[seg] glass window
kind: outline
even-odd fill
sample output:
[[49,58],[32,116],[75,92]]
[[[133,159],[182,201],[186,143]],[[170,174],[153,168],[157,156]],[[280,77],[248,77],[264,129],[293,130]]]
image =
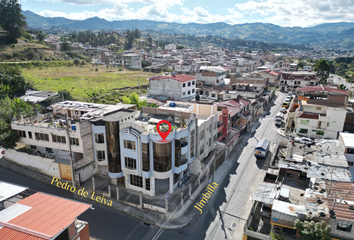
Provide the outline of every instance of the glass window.
[[146,190],[150,190],[150,177],[149,179],[145,179],[145,184],[146,182],[145,186],[146,184]]
[[104,143],[104,134],[95,134],[95,139],[96,143]]
[[169,143],[153,143],[154,166],[154,171],[161,172],[166,172],[170,170],[171,170],[171,142],[167,142]]
[[192,85],[195,85],[195,81],[194,82],[193,80]]
[[347,151],[347,153],[352,154],[354,154],[354,149],[352,148],[348,148]]
[[302,120],[301,119],[300,124],[307,125],[309,124],[309,120]]
[[335,229],[346,232],[351,232],[352,228],[352,224],[350,222],[342,221],[338,221],[337,224],[337,228]]
[[183,87],[185,87],[185,83],[183,83]]
[[18,134],[21,138],[22,137],[26,138],[26,132],[24,131],[18,130]]
[[188,95],[192,94],[191,93],[190,89],[188,92]]
[[130,175],[130,184],[138,187],[143,187],[142,177],[134,175]]
[[79,115],[78,110],[75,110],[75,115]]
[[209,129],[209,133],[211,133],[212,127],[212,125],[210,123]]
[[175,141],[175,166],[178,167],[181,165],[181,140],[177,139]]
[[324,131],[316,131],[316,135],[324,135]]
[[32,132],[28,132],[28,136],[31,140],[32,138]]
[[73,145],[79,146],[79,139],[77,138],[70,138],[70,144]]
[[308,133],[308,129],[299,129],[299,132],[302,133]]
[[209,144],[207,145],[211,146],[211,138],[209,138]]
[[100,161],[104,161],[105,159],[105,151],[97,151],[97,160]]
[[187,95],[185,94],[187,93],[183,92],[183,96]]
[[188,82],[188,87],[191,86],[191,82]]
[[196,92],[194,91],[196,90],[192,89],[192,93]]
[[174,173],[173,180],[174,184],[176,184],[180,179],[180,174],[178,173],[179,174]]
[[354,166],[354,162],[349,162],[348,160],[348,165],[350,166]]
[[49,141],[49,137],[48,134],[39,133],[35,133],[36,140]]
[[149,158],[150,160],[149,147],[149,143],[142,143],[142,159],[143,167],[143,171],[150,171],[150,163]]
[[204,131],[203,129],[200,133],[200,141],[204,139]]
[[135,150],[136,150],[136,146],[134,141],[126,140],[124,140],[124,148]]
[[62,143],[66,143],[66,138],[63,136],[52,135],[52,140],[53,142]]
[[127,157],[125,157],[125,166],[132,169],[136,169],[136,159],[131,158]]
[[200,149],[200,154],[201,156],[204,152],[204,145],[202,145]]
[[195,130],[193,129],[190,134],[190,158],[193,158],[194,156],[194,152],[195,136]]

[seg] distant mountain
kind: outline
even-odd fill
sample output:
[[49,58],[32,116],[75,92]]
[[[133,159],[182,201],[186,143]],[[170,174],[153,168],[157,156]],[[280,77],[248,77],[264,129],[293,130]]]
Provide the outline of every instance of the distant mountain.
[[350,22],[330,23],[326,23],[311,27],[301,28],[303,27],[283,27],[268,23],[251,23],[231,25],[223,22],[206,24],[191,23],[185,24],[154,21],[146,20],[135,20],[109,21],[96,17],[83,20],[72,20],[60,17],[55,18],[43,17],[30,11],[24,11],[23,13],[27,18],[28,25],[33,28],[39,28],[62,27],[85,30],[114,29],[126,29],[137,28],[141,30],[153,30],[173,34],[173,33],[195,35],[216,35],[228,38],[236,38],[268,42],[282,42],[292,44],[306,44],[338,48],[340,47],[349,48],[353,47],[354,31],[350,30],[354,27],[354,23]]

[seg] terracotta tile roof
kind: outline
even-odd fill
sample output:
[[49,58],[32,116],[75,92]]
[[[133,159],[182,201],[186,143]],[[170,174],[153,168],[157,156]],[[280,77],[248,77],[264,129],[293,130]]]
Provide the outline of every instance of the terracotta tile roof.
[[22,228],[48,235],[53,236],[69,226],[77,217],[88,209],[91,205],[78,202],[42,193],[36,193],[18,202],[17,204],[21,204],[32,208],[16,217],[8,221],[9,224],[15,225]]
[[340,90],[340,89],[327,86],[319,85],[315,85],[317,86],[308,86],[300,88],[297,89],[297,92],[309,92],[324,91],[336,93],[343,95],[347,95],[348,96],[349,94],[350,93],[345,90]]
[[181,82],[185,82],[189,81],[194,80],[197,78],[195,77],[183,74],[179,75],[171,76],[157,76],[149,78],[149,81],[156,80],[167,79],[171,79]]
[[300,118],[315,119],[319,119],[319,115],[317,114],[303,113],[302,113],[297,117]]
[[31,234],[24,233],[7,227],[3,227],[1,228],[0,229],[0,233],[1,239],[12,240],[42,240],[47,238],[43,238],[31,235]]

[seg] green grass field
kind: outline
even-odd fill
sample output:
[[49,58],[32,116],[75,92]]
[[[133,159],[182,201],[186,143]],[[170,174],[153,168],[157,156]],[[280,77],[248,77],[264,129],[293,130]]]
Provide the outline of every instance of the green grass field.
[[125,87],[138,86],[138,75],[140,80],[140,85],[148,84],[147,78],[157,74],[144,72],[123,70],[121,71],[117,68],[108,68],[101,66],[93,66],[89,64],[79,67],[67,67],[41,68],[23,69],[23,73],[27,81],[33,81],[35,87],[39,90],[47,90],[56,92],[60,90],[65,89],[71,93],[73,97],[83,102],[87,98],[91,97],[94,94],[103,95]]

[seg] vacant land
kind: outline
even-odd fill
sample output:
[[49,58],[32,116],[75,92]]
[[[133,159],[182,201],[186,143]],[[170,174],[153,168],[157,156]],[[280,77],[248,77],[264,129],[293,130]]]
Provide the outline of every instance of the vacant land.
[[47,90],[57,92],[57,91],[66,89],[71,93],[74,98],[83,101],[94,96],[107,94],[115,91],[121,88],[137,86],[138,84],[138,76],[140,81],[140,85],[148,84],[147,78],[157,74],[137,71],[130,71],[119,68],[109,68],[102,66],[93,66],[90,64],[79,67],[74,66],[72,67],[46,68],[42,68],[23,69],[23,73],[27,81],[33,81],[35,87],[39,90]]

